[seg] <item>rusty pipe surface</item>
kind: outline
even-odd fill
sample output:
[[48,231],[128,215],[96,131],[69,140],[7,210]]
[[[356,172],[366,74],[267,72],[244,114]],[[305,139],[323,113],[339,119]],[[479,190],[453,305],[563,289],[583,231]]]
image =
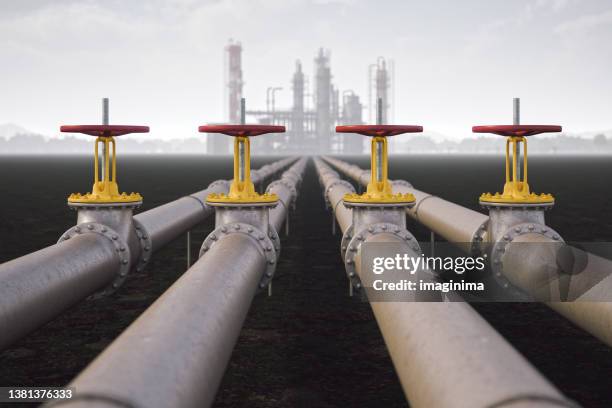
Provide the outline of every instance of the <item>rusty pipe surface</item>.
[[[69,385],[76,389],[76,399],[52,406],[81,407],[161,407],[209,407],[212,403],[253,298],[266,267],[266,256],[258,240],[251,236],[240,233],[230,233],[221,237],[195,264],[128,328]],[[280,183],[274,183],[270,191],[288,200],[293,200],[307,160],[300,159],[284,173]],[[270,223],[277,228],[281,228],[289,205],[278,205],[270,216]]]
[[[408,211],[408,215],[421,223],[437,234],[449,241],[460,243],[470,243],[477,234],[480,227],[489,220],[485,215],[404,185],[394,185],[394,191],[405,193],[413,193],[417,199],[417,205]],[[612,347],[612,302],[590,302],[586,297],[577,302],[547,302],[547,306]],[[326,161],[352,179],[362,184],[367,180],[365,171],[356,166],[331,157],[323,157]],[[583,276],[598,276],[609,272],[612,268],[612,261],[589,254],[590,259],[594,260],[591,271]],[[584,295],[593,296],[596,290],[608,290],[611,284],[609,278],[596,286],[593,292]],[[538,269],[537,265],[532,262],[528,264],[522,262],[523,266],[518,269],[516,275],[521,274],[521,268]],[[504,271],[514,277],[514,266],[504,266]],[[487,237],[485,232],[481,237],[485,242]],[[460,245],[466,249],[466,245]]]
[[[412,407],[449,407],[466,406],[478,408],[509,406],[524,407],[567,407],[576,406],[557,390],[468,304],[459,302],[381,302],[370,303],[404,391]],[[324,188],[339,178],[337,174],[317,158],[315,164]],[[412,248],[402,239],[390,232],[369,237],[366,242],[390,242],[403,244],[407,253],[415,254]],[[355,263],[357,274],[362,276],[360,257],[361,245]],[[336,212],[336,217],[347,217],[345,209]],[[488,385],[474,392],[473,383]],[[344,233],[348,226],[338,220]]]
[[[117,275],[121,266],[121,259],[109,239],[99,234],[86,233],[0,265],[0,339],[0,350],[24,335],[52,319],[74,304],[110,284]],[[135,217],[151,236],[154,250],[158,249],[182,233],[196,225],[213,211],[202,203],[208,193],[224,187],[218,184],[211,191],[205,190],[142,213]],[[257,171],[254,178],[257,182],[269,177],[297,159],[288,158],[264,166]]]

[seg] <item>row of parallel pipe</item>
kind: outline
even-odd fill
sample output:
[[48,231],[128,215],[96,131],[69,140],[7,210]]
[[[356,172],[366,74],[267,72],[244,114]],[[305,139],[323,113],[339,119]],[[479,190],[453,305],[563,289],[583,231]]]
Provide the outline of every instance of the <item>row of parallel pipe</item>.
[[[370,303],[404,391],[411,407],[457,407],[459,400],[464,407],[575,407],[574,403],[566,398],[531,366],[529,362],[522,356],[477,313],[469,304],[460,302],[433,303],[412,302],[372,301]],[[354,193],[354,188],[340,178],[339,174],[317,157],[315,164],[328,206],[333,210],[338,223],[345,234],[352,222],[351,210],[346,208],[342,201],[345,194]],[[392,233],[387,229],[363,238],[367,242],[404,243],[405,252],[417,256],[413,246],[403,239],[408,233],[402,230],[406,225],[398,225],[399,233]],[[358,250],[354,267],[358,276],[362,274],[359,258],[362,246]],[[369,181],[369,175],[364,181]],[[478,389],[475,393],[475,383]]]
[[[579,274],[573,275],[569,281],[568,293],[571,301],[560,302],[554,301],[545,302],[548,306],[605,343],[612,346],[612,303],[602,301],[612,290],[612,261],[589,253],[583,253],[587,267]],[[489,221],[488,216],[419,190],[404,182],[394,182],[394,191],[401,193],[412,193],[416,198],[416,205],[406,211],[409,216],[449,242],[459,243],[464,250],[470,251],[479,246],[485,253],[492,240],[486,227]],[[504,255],[501,259],[504,273],[510,282],[530,293],[541,286],[542,278],[549,284],[552,274],[556,280],[568,275],[561,268],[555,252],[550,250],[542,250],[559,244],[560,240],[545,235],[532,233],[518,236],[506,247]],[[325,161],[349,178],[362,185],[367,185],[370,172],[333,157],[323,157]],[[578,293],[572,299],[572,293]],[[524,245],[530,243],[536,245]]]
[[[56,405],[75,407],[204,407],[212,403],[253,298],[269,265],[270,259],[258,236],[252,232],[257,229],[248,226],[237,229],[222,225],[226,232],[215,236],[214,244],[206,247],[197,262],[193,265],[74,380],[67,386],[76,389],[76,398]],[[296,197],[307,160],[302,157],[284,172],[280,179],[270,184],[267,191],[278,196],[280,203],[269,212],[270,226],[277,230],[281,228]]]
[[[67,234],[56,244],[0,265],[0,345],[1,349],[54,318],[73,305],[108,286],[120,275],[124,276],[131,269],[142,268],[153,253],[206,219],[214,210],[204,202],[209,193],[227,193],[229,182],[225,180],[217,180],[206,189],[136,215],[132,225],[131,214],[124,211],[107,211],[108,215],[97,223],[84,222],[82,214],[77,226],[72,228],[69,238]],[[288,158],[266,165],[251,174],[255,182],[261,183],[294,162],[296,158]],[[121,234],[111,233],[112,229],[106,222],[118,225],[122,228],[131,228],[130,234],[139,238],[121,243]],[[123,254],[130,252],[132,256],[127,260]],[[119,213],[121,218],[109,219]],[[141,259],[138,263],[133,259]]]

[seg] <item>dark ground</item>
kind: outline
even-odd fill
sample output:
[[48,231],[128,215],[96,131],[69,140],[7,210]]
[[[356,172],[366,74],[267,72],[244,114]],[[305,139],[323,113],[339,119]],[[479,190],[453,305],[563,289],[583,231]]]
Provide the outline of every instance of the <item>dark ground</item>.
[[[271,299],[260,293],[254,301],[215,403],[219,407],[287,407],[407,406],[369,305],[349,296],[347,284],[339,254],[339,236],[332,236],[330,217],[324,206],[313,166],[309,164],[296,211],[291,217],[291,235],[283,238],[283,248]],[[57,386],[67,383],[176,280],[185,269],[185,241],[183,237],[156,254],[145,273],[132,276],[115,296],[94,301],[84,301],[0,354],[0,386],[19,385]],[[587,407],[612,407],[612,354],[609,348],[539,304],[500,304],[474,304],[475,308],[548,378],[567,395]],[[74,223],[75,215],[64,206],[67,193],[90,188],[89,158],[0,157],[0,257],[0,263],[54,243],[59,235]],[[558,205],[547,215],[548,223],[571,241],[612,241],[612,194],[609,189],[612,160],[604,158],[538,157],[530,160],[530,183],[536,192],[554,192]],[[501,187],[503,164],[502,158],[478,157],[394,157],[391,162],[391,177],[409,179],[416,187],[476,210],[479,193]],[[203,188],[212,180],[230,176],[230,166],[226,158],[172,157],[127,157],[120,161],[119,179],[121,190],[142,192],[146,209]],[[193,257],[212,224],[211,220],[192,232]],[[410,221],[409,227],[419,239],[426,239],[427,231]],[[369,163],[363,158],[351,159],[364,167]],[[255,159],[255,168],[271,159]]]

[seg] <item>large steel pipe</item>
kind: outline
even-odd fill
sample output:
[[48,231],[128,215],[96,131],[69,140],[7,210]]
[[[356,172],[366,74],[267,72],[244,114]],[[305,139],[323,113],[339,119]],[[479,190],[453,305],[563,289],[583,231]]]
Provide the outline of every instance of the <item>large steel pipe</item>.
[[96,401],[105,407],[196,407],[209,406],[212,402],[255,292],[266,266],[265,256],[256,240],[243,234],[231,234],[223,237],[123,333],[82,373],[69,385],[77,390],[77,398],[65,406],[92,407]]
[[[566,264],[560,262],[558,252],[563,244],[559,242],[538,234],[526,234],[517,237],[507,246],[503,259],[504,269],[512,283],[527,290],[537,298],[550,299],[546,304],[553,309],[607,344],[612,346],[612,304],[602,301],[612,294],[612,267],[610,260],[572,248],[573,254]],[[566,299],[559,299],[560,294],[564,295]],[[568,300],[565,302],[557,302],[553,300]]]
[[[22,336],[50,320],[77,302],[109,285],[120,271],[121,263],[118,251],[109,238],[96,233],[86,233],[0,265],[0,350]],[[183,198],[140,214],[135,217],[150,234],[153,241],[153,250],[158,249],[177,236],[201,222],[210,213],[210,209],[201,203],[208,189],[187,198]],[[256,181],[268,178],[297,159],[289,158],[265,166],[256,173]],[[223,184],[216,184],[212,189],[223,188]]]
[[[486,215],[468,209],[404,185],[394,185],[394,190],[404,193],[413,193],[417,199],[417,205],[407,213],[437,234],[451,242],[464,243],[472,242],[473,238],[477,236],[478,228],[489,219]],[[547,305],[574,323],[612,347],[612,302],[589,302],[587,298],[572,302],[548,302]],[[359,177],[358,167],[334,158],[324,157],[326,161],[355,181],[363,183],[364,177]],[[597,257],[597,261],[592,263],[590,272],[583,277],[606,275],[612,270],[612,261]],[[542,267],[541,263],[533,263],[534,259],[542,258],[538,256],[526,263],[524,258],[520,260],[524,268],[532,271]],[[610,285],[610,279],[606,279],[594,287],[590,295],[597,291],[609,291]],[[504,272],[513,274],[514,266],[506,265],[508,261],[504,261]],[[486,240],[486,234],[482,234],[481,238]],[[465,244],[460,247],[467,249]],[[522,272],[518,269],[517,274]]]
[[[70,407],[122,408],[127,407],[202,407],[211,405],[259,283],[266,268],[266,255],[256,237],[237,232],[224,235],[171,287],[127,329],[70,384],[76,391],[76,398],[58,405]],[[295,181],[290,177],[285,177],[286,183],[275,183],[273,192],[290,199],[294,199],[287,192],[295,192]],[[279,205],[269,220],[276,228],[282,226],[288,206]],[[292,174],[301,173],[305,166],[305,158],[295,164],[288,172]]]
[[113,244],[104,236],[97,234],[83,234],[30,254],[2,264],[0,268],[0,350],[17,339],[50,320],[66,309],[112,281],[120,264],[120,258]]
[[[574,406],[544,378],[476,312],[466,303],[454,302],[444,303],[388,302],[383,301],[370,303],[401,383],[411,406],[416,407],[506,407],[565,407]],[[367,242],[387,242],[405,245],[406,253],[414,253],[405,241],[390,233],[383,233],[369,238]],[[324,163],[315,158],[316,166],[326,188],[334,182],[334,175]],[[357,274],[363,278],[359,253],[355,263]],[[474,392],[474,384],[480,384],[478,392]]]

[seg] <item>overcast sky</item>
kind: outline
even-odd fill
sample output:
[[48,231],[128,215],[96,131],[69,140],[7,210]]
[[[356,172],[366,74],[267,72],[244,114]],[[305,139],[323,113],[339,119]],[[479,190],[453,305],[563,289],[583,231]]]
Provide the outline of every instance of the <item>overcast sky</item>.
[[396,60],[396,123],[419,124],[453,138],[468,135],[473,124],[511,123],[511,98],[522,97],[522,123],[561,124],[566,131],[612,130],[612,3],[608,0],[464,0],[460,1],[358,0],[172,0],[136,1],[108,0],[27,0],[0,1],[0,123],[13,123],[47,135],[55,135],[61,123],[100,123],[100,97],[111,97],[111,123],[150,125],[154,137],[192,137],[198,124],[223,120],[223,49],[229,37],[242,41],[245,94],[249,108],[265,108],[265,91],[268,86],[283,86],[277,105],[288,106],[291,94],[289,81],[297,58],[302,59],[306,73],[312,75],[314,53],[321,46],[331,49],[333,79],[340,89],[353,89],[367,100],[367,66],[380,55]]

